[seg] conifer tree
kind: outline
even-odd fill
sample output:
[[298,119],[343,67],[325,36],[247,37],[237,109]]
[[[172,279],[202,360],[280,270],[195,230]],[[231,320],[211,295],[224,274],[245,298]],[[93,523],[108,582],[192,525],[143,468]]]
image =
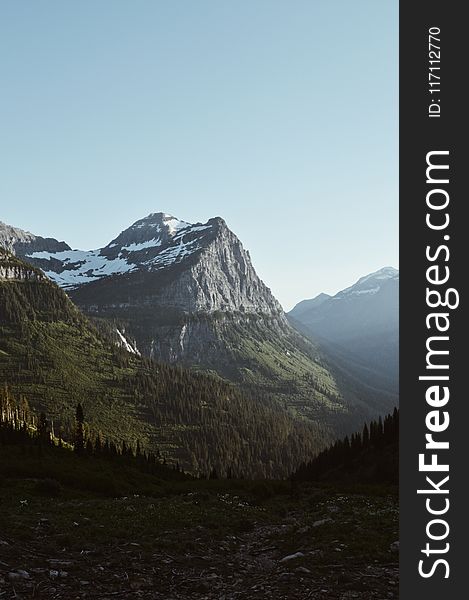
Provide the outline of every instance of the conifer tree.
[[41,411],[39,418],[37,428],[38,437],[40,443],[48,444],[50,441],[49,425],[45,413]]
[[82,454],[84,449],[84,414],[83,409],[81,403],[78,403],[76,410],[76,425],[75,440],[74,449],[77,454]]
[[363,447],[368,447],[370,440],[369,430],[367,424],[365,423],[362,436]]
[[92,439],[88,439],[86,443],[86,452],[88,455],[92,455],[94,452],[93,444],[91,440]]

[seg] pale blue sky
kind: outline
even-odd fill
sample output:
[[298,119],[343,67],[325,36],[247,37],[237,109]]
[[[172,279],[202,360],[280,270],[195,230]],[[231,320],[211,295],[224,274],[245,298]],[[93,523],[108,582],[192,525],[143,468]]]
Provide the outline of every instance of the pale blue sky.
[[333,293],[369,272],[398,261],[398,4],[397,0],[89,0],[3,0],[0,4],[0,219],[40,235],[62,238],[72,246],[86,249],[104,246],[123,229],[150,212],[165,211],[192,223],[221,215],[251,253],[257,271],[287,309],[300,300],[323,291]]

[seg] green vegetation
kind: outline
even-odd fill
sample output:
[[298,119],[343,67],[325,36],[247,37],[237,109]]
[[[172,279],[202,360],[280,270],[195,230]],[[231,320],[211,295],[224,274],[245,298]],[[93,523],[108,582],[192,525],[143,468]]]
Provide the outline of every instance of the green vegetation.
[[[374,396],[379,392],[365,387],[354,381],[352,387],[345,373],[338,377],[317,347],[294,330],[289,324],[280,309],[269,312],[244,312],[231,308],[210,312],[190,308],[188,303],[182,307],[179,295],[187,293],[184,275],[190,264],[186,262],[163,269],[131,273],[103,279],[70,291],[73,301],[106,332],[105,322],[126,331],[137,344],[142,354],[156,358],[162,362],[179,365],[203,373],[215,375],[234,384],[253,397],[261,395],[279,404],[296,418],[307,419],[329,434],[329,440],[354,430],[365,420],[376,414]],[[109,339],[115,339],[116,333],[108,329]],[[181,291],[176,285],[181,280]]]
[[[330,437],[350,431],[370,416],[360,395],[364,390],[350,392],[347,386],[337,381],[329,366],[317,348],[292,329],[282,318],[264,314],[204,313],[188,315],[180,313],[176,319],[173,309],[167,316],[165,308],[124,306],[100,308],[98,318],[92,310],[87,313],[111,340],[114,333],[109,328],[110,323],[130,333],[131,338],[137,339],[141,349],[150,349],[155,338],[161,347],[154,352],[164,355],[164,360],[170,362],[177,356],[177,364],[200,373],[213,374],[226,381],[231,382],[248,394],[255,397],[260,395],[280,404],[296,418],[309,420],[330,431]],[[186,340],[187,350],[181,346],[180,339]]]
[[[78,310],[59,288],[44,278],[23,279],[20,273],[17,279],[0,280],[0,381],[8,386],[6,393],[20,407],[26,402],[36,416],[44,412],[55,434],[70,442],[74,436],[76,406],[80,402],[85,412],[84,437],[110,439],[120,446],[124,441],[135,448],[137,441],[147,450],[158,451],[171,463],[179,462],[185,469],[197,474],[210,473],[214,468],[221,476],[229,471],[238,476],[267,477],[284,477],[307,456],[312,456],[331,440],[330,428],[296,419],[278,402],[267,396],[239,389],[219,378],[153,362],[128,353],[105,338]],[[3,263],[29,266],[8,254],[3,253]]]
[[[335,429],[343,416],[350,416],[350,409],[346,404],[337,383],[316,348],[303,339],[292,330],[279,323],[274,327],[268,326],[268,321],[272,317],[252,316],[249,320],[226,316],[215,321],[212,325],[226,345],[225,356],[213,357],[214,364],[201,364],[200,367],[217,368],[246,390],[257,388],[277,399],[299,416],[305,416],[314,421],[327,423]],[[220,358],[225,361],[220,367]],[[278,328],[283,331],[279,336]]]

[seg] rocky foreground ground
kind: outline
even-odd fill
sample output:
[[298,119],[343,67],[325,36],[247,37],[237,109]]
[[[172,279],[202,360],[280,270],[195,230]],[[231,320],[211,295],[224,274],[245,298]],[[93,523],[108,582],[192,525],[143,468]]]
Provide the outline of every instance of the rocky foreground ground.
[[295,491],[258,484],[215,482],[206,490],[198,482],[191,491],[174,491],[157,498],[137,496],[118,498],[96,498],[62,492],[55,498],[37,492],[34,481],[6,481],[0,487],[0,600],[42,598],[70,600],[95,599],[228,600],[281,599],[398,599],[398,513],[395,490],[366,488],[349,490],[308,486]]

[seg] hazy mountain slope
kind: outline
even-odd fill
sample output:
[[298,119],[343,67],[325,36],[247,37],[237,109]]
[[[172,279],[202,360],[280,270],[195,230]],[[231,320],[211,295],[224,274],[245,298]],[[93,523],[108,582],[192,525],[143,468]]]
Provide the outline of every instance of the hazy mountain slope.
[[295,306],[288,314],[292,317],[299,319],[303,315],[308,313],[312,309],[316,308],[331,297],[329,294],[321,293],[315,297],[311,299],[307,299],[299,302]]
[[399,272],[391,267],[386,267],[376,272],[360,278],[355,284],[320,302],[316,302],[305,310],[299,310],[303,303],[299,304],[288,314],[313,329],[315,333],[328,340],[340,342],[370,334],[374,334],[398,328],[398,306]]
[[381,401],[380,394],[388,395],[395,403],[398,392],[398,364],[399,272],[391,267],[387,267],[361,278],[352,286],[331,297],[306,307],[304,303],[297,305],[289,314],[292,323],[304,334],[319,343],[332,363],[351,378],[365,384],[376,391],[376,400]]

